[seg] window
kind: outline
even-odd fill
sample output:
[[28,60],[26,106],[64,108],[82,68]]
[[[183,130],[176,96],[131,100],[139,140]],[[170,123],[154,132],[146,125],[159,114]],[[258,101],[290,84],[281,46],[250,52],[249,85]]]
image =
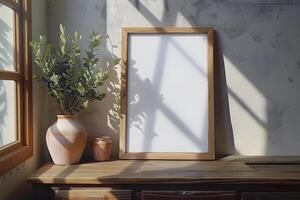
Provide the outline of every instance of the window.
[[4,173],[32,156],[32,105],[32,89],[31,66],[31,58],[29,50],[30,28],[30,9],[29,0],[0,0],[0,174]]

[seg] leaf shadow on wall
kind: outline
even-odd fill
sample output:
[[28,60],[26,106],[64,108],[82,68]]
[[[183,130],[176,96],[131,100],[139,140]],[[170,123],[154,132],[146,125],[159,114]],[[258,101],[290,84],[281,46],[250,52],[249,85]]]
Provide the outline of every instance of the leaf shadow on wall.
[[[237,153],[234,144],[233,133],[232,126],[230,118],[228,98],[228,92],[225,74],[225,69],[222,50],[218,44],[218,40],[216,36],[214,41],[215,47],[215,72],[215,92],[214,90],[215,98],[215,130],[216,146],[216,150],[217,156],[224,156],[233,154]],[[171,4],[176,4],[176,2],[170,1],[165,0],[162,20],[157,19],[157,17],[149,11],[147,7],[145,7],[141,1],[137,0],[128,0],[154,27],[176,26],[176,17],[172,17],[172,20],[168,19],[169,15],[174,15],[174,10],[170,11],[170,8],[177,7]],[[180,11],[176,11],[179,12],[190,21],[190,17]],[[193,59],[188,59],[192,62],[193,62]],[[185,52],[181,51],[184,56]]]
[[[131,64],[130,77],[130,82],[128,82],[128,86],[134,93],[127,96],[128,100],[127,107],[127,114],[131,114],[126,116],[128,121],[127,124],[127,131],[130,126],[132,126],[139,130],[144,136],[142,143],[142,149],[145,153],[151,151],[152,141],[160,134],[155,132],[155,127],[158,126],[156,114],[159,110],[172,124],[175,127],[187,138],[196,146],[203,144],[203,140],[207,140],[207,137],[200,137],[184,122],[182,118],[175,113],[173,109],[172,109],[164,102],[164,98],[162,94],[160,94],[160,89],[161,85],[156,85],[148,79],[142,80],[138,73],[137,68],[133,68],[134,64]],[[156,69],[157,74],[163,77],[163,73],[161,73],[162,67],[160,64]],[[135,63],[133,60],[129,63]],[[177,146],[179,143],[173,143]],[[205,120],[204,124],[208,122]]]
[[[8,54],[8,52],[13,52],[13,47],[9,42],[6,37],[9,33],[11,31],[12,31],[10,27],[2,20],[0,18],[0,66],[0,70],[3,70],[13,62]],[[7,130],[2,130],[2,127],[5,127],[5,123],[4,119],[7,114],[8,116],[7,109],[7,98],[6,89],[4,86],[4,81],[0,80],[0,148],[4,143],[4,141],[5,135],[3,135],[8,133]]]
[[[85,151],[83,157],[88,160],[93,160],[93,149],[92,149],[95,137],[108,136],[112,137],[113,141],[112,156],[115,157],[118,155],[118,140],[117,140],[119,128],[119,119],[120,97],[120,88],[118,72],[119,68],[119,64],[115,66],[111,66],[113,60],[117,58],[111,51],[106,48],[102,47],[101,59],[105,64],[102,66],[98,66],[104,70],[108,70],[109,76],[108,80],[105,83],[100,89],[101,91],[106,93],[106,97],[100,102],[93,102],[88,108],[88,109],[80,114],[81,120],[87,129],[88,135],[87,143]],[[102,43],[106,43],[105,39],[103,39]]]

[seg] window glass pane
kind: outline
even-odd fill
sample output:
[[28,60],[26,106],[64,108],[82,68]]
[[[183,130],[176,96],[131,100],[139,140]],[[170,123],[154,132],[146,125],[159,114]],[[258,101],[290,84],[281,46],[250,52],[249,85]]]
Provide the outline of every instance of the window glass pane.
[[11,71],[15,70],[14,61],[14,11],[8,7],[0,3],[0,70],[7,70]]
[[0,147],[16,141],[17,140],[16,127],[17,123],[16,122],[16,85],[15,81],[5,80],[0,80]]

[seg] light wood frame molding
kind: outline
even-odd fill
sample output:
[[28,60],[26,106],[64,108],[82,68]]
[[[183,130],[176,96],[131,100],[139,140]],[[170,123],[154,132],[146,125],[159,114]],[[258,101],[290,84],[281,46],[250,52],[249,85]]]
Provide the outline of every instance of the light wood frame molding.
[[0,175],[1,175],[20,164],[33,155],[33,146],[32,113],[32,77],[31,54],[29,43],[31,39],[31,7],[30,0],[0,0],[0,3],[11,8],[15,13],[15,58],[14,62],[16,71],[10,71],[0,70],[0,80],[11,80],[16,81],[16,100],[17,122],[17,140],[13,143],[0,147]]
[[[187,27],[170,27],[164,28],[156,27],[152,28],[132,27],[127,27],[122,30],[121,72],[121,86],[120,109],[119,151],[119,159],[159,159],[182,160],[215,160],[215,138],[214,115],[214,32],[213,28]],[[182,34],[186,33],[191,34],[198,34],[200,33],[207,34],[208,46],[208,115],[208,152],[202,153],[177,153],[173,152],[167,153],[147,152],[135,153],[126,151],[127,113],[127,87],[128,69],[127,71],[128,63],[128,39],[129,34]]]

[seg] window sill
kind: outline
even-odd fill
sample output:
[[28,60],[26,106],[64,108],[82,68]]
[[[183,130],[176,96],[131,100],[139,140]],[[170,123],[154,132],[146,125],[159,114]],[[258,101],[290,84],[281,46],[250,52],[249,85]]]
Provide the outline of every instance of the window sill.
[[26,145],[28,146],[22,146],[22,147],[12,151],[9,153],[5,155],[0,157],[0,175],[2,175],[23,162],[29,158],[32,157],[33,153],[33,149],[31,145]]

